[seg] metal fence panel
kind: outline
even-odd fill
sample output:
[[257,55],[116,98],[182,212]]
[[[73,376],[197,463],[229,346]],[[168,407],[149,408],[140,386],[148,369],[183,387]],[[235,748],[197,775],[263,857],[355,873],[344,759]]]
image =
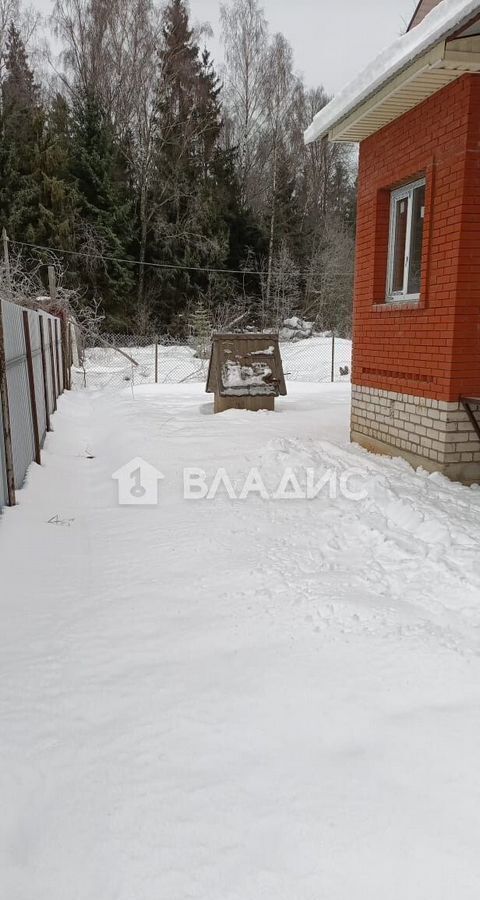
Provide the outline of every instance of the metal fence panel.
[[[56,409],[56,397],[63,388],[61,330],[58,318],[33,310],[27,310],[13,303],[3,300],[2,305],[7,390],[9,404],[15,488],[19,488],[23,485],[28,468],[35,457],[35,436],[31,389],[28,372],[27,351],[24,314],[26,314],[31,347],[35,406],[40,444],[43,444],[47,431],[48,419],[46,405],[50,414]],[[8,484],[6,476],[5,453],[1,415],[0,409],[0,508],[8,502]],[[40,326],[40,317],[44,324],[45,374],[42,356],[42,344]]]
[[3,436],[3,426],[2,409],[0,404],[0,510],[7,503],[8,497],[8,490],[6,466]]
[[20,489],[24,481],[29,466],[35,455],[33,425],[32,421],[23,320],[23,309],[19,306],[2,300],[5,349],[7,387],[8,391],[14,464],[15,486]]
[[38,422],[40,440],[40,444],[43,445],[46,435],[47,429],[44,387],[41,347],[39,316],[37,312],[33,311],[29,311],[28,315],[30,331],[33,370],[34,374],[35,400]]
[[50,320],[54,318],[45,313],[41,313],[40,316],[43,323],[43,329],[45,356],[47,383],[48,411],[51,416],[55,409],[55,399],[56,401],[54,375],[52,372],[52,347],[50,337],[49,319]]

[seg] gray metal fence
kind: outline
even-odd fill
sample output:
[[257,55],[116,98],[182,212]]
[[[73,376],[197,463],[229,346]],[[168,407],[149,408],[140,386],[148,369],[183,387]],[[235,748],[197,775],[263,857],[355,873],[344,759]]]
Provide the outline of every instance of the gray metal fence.
[[[50,426],[50,419],[57,407],[57,398],[64,390],[64,368],[61,321],[48,313],[24,308],[16,304],[1,300],[2,311],[5,370],[11,438],[11,454],[13,466],[13,479],[15,490],[23,485],[29,465],[35,460],[40,463],[40,451]],[[8,503],[9,487],[4,421],[0,404],[0,508]]]
[[[199,346],[195,341],[183,342],[168,335],[163,335],[156,338],[132,335],[109,334],[103,337],[95,347],[87,348],[84,355],[84,366],[75,373],[76,386],[95,389],[116,388],[132,383],[137,385],[157,383],[171,384],[203,382],[207,379],[209,347]],[[351,341],[326,333],[313,335],[308,339],[293,341],[281,341],[280,346],[286,380],[290,381],[315,383],[349,381],[351,364]]]
[[2,438],[3,434],[3,418],[1,404],[0,405],[0,511],[4,505],[5,506],[8,500],[7,477],[5,451],[4,443]]

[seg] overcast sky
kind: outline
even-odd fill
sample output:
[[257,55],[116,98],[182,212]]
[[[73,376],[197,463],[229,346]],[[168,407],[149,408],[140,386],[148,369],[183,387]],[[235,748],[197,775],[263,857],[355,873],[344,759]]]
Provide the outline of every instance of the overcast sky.
[[[303,73],[308,84],[313,87],[322,83],[330,94],[336,92],[379,52],[402,32],[416,5],[415,0],[263,0],[263,5],[272,31],[282,31],[294,48],[297,71]],[[222,59],[218,30],[218,16],[219,0],[190,0],[192,19],[196,22],[210,21],[216,36],[209,43],[216,60]],[[51,12],[52,0],[36,0],[36,5],[44,12]]]

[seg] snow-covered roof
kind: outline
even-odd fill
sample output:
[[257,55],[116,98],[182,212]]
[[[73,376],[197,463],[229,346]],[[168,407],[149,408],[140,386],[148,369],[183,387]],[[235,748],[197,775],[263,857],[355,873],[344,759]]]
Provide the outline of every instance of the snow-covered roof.
[[443,0],[418,0],[416,7],[410,21],[407,31],[410,31],[414,27],[419,24],[431,10],[439,4]]
[[429,13],[418,26],[400,37],[380,54],[328,104],[316,115],[312,123],[305,133],[305,143],[310,143],[328,134],[330,130],[370,98],[387,83],[441,41],[453,35],[480,13],[480,0],[443,0],[440,4]]

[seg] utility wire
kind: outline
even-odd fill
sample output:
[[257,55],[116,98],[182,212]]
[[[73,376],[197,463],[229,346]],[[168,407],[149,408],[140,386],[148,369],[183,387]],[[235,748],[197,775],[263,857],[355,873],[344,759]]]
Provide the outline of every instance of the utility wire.
[[140,260],[124,259],[106,255],[94,253],[91,254],[79,251],[69,250],[59,250],[36,244],[12,240],[8,240],[10,244],[16,246],[23,247],[56,255],[61,254],[91,259],[106,261],[135,266],[172,270],[200,272],[222,274],[255,275],[259,277],[263,277],[264,273],[249,269],[238,270],[232,269],[225,269],[194,266],[178,265],[163,263],[141,262]]

